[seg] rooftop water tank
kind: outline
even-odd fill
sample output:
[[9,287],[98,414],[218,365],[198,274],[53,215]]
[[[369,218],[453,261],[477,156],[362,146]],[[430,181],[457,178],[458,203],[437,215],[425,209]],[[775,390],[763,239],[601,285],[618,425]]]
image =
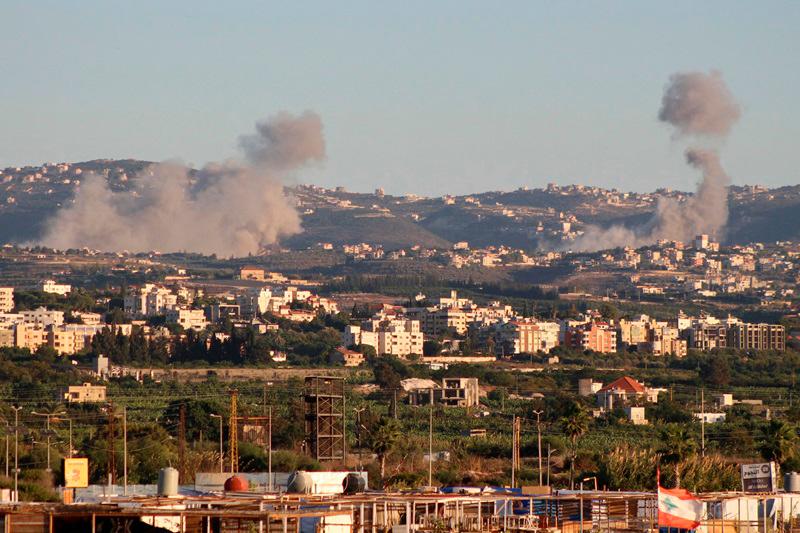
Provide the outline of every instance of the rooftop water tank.
[[787,492],[800,492],[800,473],[794,472],[789,472],[784,475],[784,490]]
[[364,478],[358,473],[351,472],[347,474],[342,483],[344,494],[354,494],[364,492],[366,485]]
[[249,490],[249,483],[247,479],[243,477],[238,475],[234,475],[226,480],[224,484],[224,490],[227,492],[244,492]]
[[313,486],[313,481],[310,475],[304,471],[295,471],[290,476],[288,480],[287,492],[294,493],[310,493]]
[[157,492],[159,496],[164,496],[169,497],[178,495],[179,477],[178,471],[174,468],[170,467],[160,469],[159,473],[157,487]]

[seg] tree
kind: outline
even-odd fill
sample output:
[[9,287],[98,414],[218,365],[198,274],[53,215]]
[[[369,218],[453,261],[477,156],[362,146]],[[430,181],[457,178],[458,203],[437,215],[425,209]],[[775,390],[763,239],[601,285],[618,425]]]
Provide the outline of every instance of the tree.
[[394,357],[387,356],[373,359],[373,371],[375,378],[375,382],[380,385],[383,390],[394,390],[400,388],[400,381],[410,376],[410,370],[400,360]]
[[649,410],[652,418],[668,423],[690,423],[694,420],[691,414],[681,402],[666,399],[659,402]]
[[616,320],[619,316],[619,310],[613,305],[609,303],[605,303],[601,305],[599,310],[601,314],[604,318],[612,320]]
[[797,454],[797,446],[798,436],[796,428],[784,421],[778,420],[771,420],[764,430],[764,436],[761,446],[761,452],[763,457],[769,461],[775,461],[780,464],[784,463],[788,460],[794,458]]
[[384,416],[378,420],[370,430],[368,437],[368,447],[376,454],[380,464],[380,473],[382,486],[385,481],[385,465],[387,456],[392,452],[401,437],[401,433],[398,421],[390,417]]
[[727,358],[721,354],[715,354],[702,365],[700,375],[705,383],[718,387],[727,386],[730,382],[731,374],[730,364]]
[[441,343],[435,340],[426,340],[423,344],[423,355],[428,356],[433,356],[437,355],[441,353],[442,347]]
[[574,490],[574,466],[577,453],[577,446],[580,439],[588,430],[590,421],[589,416],[585,409],[582,405],[575,403],[569,414],[562,418],[561,423],[564,434],[570,440],[570,488]]
[[661,433],[663,458],[668,462],[673,463],[674,468],[676,488],[680,488],[680,470],[681,462],[687,459],[696,453],[697,446],[696,441],[691,433],[685,424],[668,424]]

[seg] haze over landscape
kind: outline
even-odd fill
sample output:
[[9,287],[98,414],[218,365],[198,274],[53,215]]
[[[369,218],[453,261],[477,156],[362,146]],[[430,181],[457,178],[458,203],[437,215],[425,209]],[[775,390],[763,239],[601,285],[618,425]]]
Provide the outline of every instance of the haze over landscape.
[[356,1],[346,7],[318,4],[312,7],[241,2],[235,10],[221,4],[178,1],[165,6],[147,2],[118,6],[90,0],[79,11],[58,2],[7,2],[3,10],[6,29],[0,36],[4,72],[11,72],[0,88],[0,167],[106,158],[158,161],[179,158],[197,167],[236,155],[236,136],[251,128],[253,120],[285,110],[297,114],[311,108],[324,119],[328,141],[327,164],[297,174],[303,182],[367,192],[380,185],[393,194],[467,194],[486,190],[577,183],[644,192],[660,186],[693,191],[698,175],[680,160],[681,148],[664,141],[671,131],[657,122],[658,101],[670,73],[719,69],[747,117],[725,142],[726,167],[735,184],[757,183],[773,186],[798,183],[798,162],[792,139],[800,135],[798,109],[787,105],[800,83],[795,33],[800,7],[791,2],[779,2],[780,9],[764,9],[756,2],[679,2],[648,5],[636,2],[549,3],[510,2],[490,9],[476,2],[412,2],[389,7]]
[[0,443],[0,530],[13,533],[110,532],[165,533],[256,532],[373,533],[797,533],[800,516],[800,153],[799,2],[461,1],[364,2],[44,1],[0,1]]

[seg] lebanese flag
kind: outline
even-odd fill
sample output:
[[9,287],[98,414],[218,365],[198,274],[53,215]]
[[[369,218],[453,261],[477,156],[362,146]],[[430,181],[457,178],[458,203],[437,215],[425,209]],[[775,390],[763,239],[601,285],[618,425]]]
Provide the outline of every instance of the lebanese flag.
[[659,485],[658,490],[658,525],[664,527],[680,529],[693,530],[700,526],[704,508],[703,503],[688,491],[684,489],[665,489]]

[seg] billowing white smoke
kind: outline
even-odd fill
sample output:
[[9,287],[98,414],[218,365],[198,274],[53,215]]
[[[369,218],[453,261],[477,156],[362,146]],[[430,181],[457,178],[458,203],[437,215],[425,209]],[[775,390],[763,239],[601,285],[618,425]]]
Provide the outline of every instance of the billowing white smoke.
[[84,180],[71,205],[61,210],[49,221],[41,244],[60,249],[86,247],[104,250],[152,251],[188,251],[227,256],[253,255],[281,238],[301,231],[300,218],[291,199],[284,193],[283,180],[295,170],[310,162],[325,159],[325,147],[321,120],[315,113],[307,112],[299,116],[282,113],[257,124],[255,133],[241,137],[239,143],[245,154],[245,159],[208,164],[196,172],[177,162],[166,162],[153,165],[140,174],[134,192],[112,192],[103,176],[91,175]]
[[[641,246],[653,243],[661,239],[687,241],[699,234],[707,234],[720,238],[728,219],[728,192],[729,178],[722,167],[716,149],[692,147],[686,150],[686,158],[688,163],[702,172],[702,178],[694,195],[682,203],[664,197],[658,202],[653,219],[641,228],[632,229],[621,226],[613,226],[609,228],[589,227],[581,238],[568,247],[581,251],[591,251],[626,246]],[[659,119],[676,127],[674,138],[691,137],[694,141],[725,138],[740,115],[740,110],[718,71],[707,73],[699,72],[678,73],[671,76],[662,100]]]

